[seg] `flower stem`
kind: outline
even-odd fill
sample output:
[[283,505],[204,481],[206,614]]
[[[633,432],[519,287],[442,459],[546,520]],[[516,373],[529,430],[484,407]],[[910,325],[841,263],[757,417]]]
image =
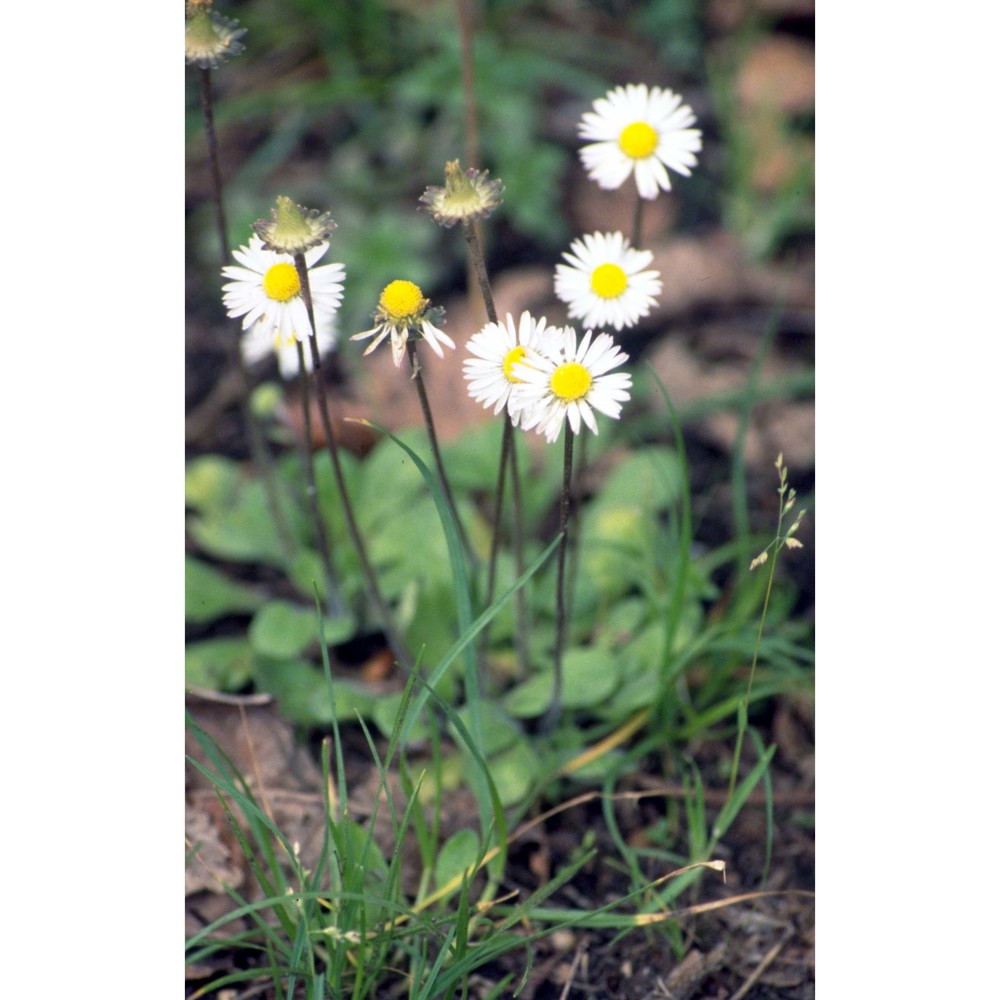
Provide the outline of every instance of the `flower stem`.
[[[512,437],[509,458],[511,469],[512,498],[514,510],[512,533],[516,577],[520,578],[524,574],[523,511],[521,484],[517,461],[517,450],[516,443],[513,439],[513,426],[508,415],[507,423],[511,428]],[[519,674],[520,678],[526,678],[528,670],[528,638],[530,631],[528,604],[529,582],[526,586],[519,589],[515,595],[516,647]]]
[[416,342],[412,339],[407,339],[406,346],[412,372],[412,377],[416,386],[439,480],[463,547],[469,560],[474,562],[474,554],[459,516],[441,455],[437,436],[420,364],[416,352]]
[[474,221],[466,218],[463,222],[463,229],[470,256],[485,304],[488,320],[493,323],[498,322],[490,284],[488,279],[482,247]]
[[[513,444],[513,426],[508,414],[505,420],[501,446],[501,450],[496,489],[496,502],[494,507],[493,528],[487,576],[487,583],[484,603],[487,608],[492,602],[495,591],[496,568],[501,528],[502,497],[505,487],[508,456]],[[485,647],[489,625],[483,629],[483,644]]]
[[[507,465],[510,464],[514,515],[512,530],[516,577],[520,578],[524,571],[522,520],[522,501],[513,424],[508,413],[505,418],[497,480],[492,537],[488,568],[484,608],[490,607],[494,598],[497,561],[501,531],[502,499],[505,491]],[[519,676],[523,678],[527,676],[528,648],[527,606],[526,587],[521,587],[515,595],[516,635],[515,643],[518,663]],[[482,630],[481,647],[485,650],[488,644],[489,625]]]
[[[259,471],[269,512],[286,562],[290,564],[294,556],[295,546],[282,511],[272,457],[267,447],[264,434],[249,402],[252,384],[248,368],[239,346],[239,335],[231,343],[230,349],[241,379],[240,407],[248,435],[250,450],[254,465]],[[210,68],[202,68],[200,72],[201,100],[211,177],[221,261],[223,266],[227,265],[229,247],[217,137],[214,126],[213,103]]]
[[[512,446],[513,426],[508,416],[505,426],[500,462],[494,519],[494,538],[491,548],[487,607],[492,598],[503,498],[504,466],[508,460],[511,464],[511,477],[514,508],[513,541],[515,564],[519,576],[523,569],[523,509],[521,501],[521,486],[516,461],[516,449]],[[480,240],[473,220],[465,220],[462,225],[470,257],[482,295],[489,322],[497,323],[498,319]],[[523,587],[515,597],[515,607],[518,661],[522,677],[527,673],[527,644],[528,626],[527,595]]]
[[301,451],[307,485],[306,490],[310,513],[314,528],[317,547],[326,577],[327,607],[331,616],[338,617],[344,614],[346,610],[332,562],[331,549],[322,517],[318,505],[318,495],[312,458],[312,419],[308,372],[302,342],[296,341],[298,355],[300,376],[300,389],[304,420],[304,441]]
[[[397,659],[408,667],[412,667],[413,661],[395,628],[387,605],[381,593],[376,576],[355,518],[343,473],[331,420],[323,375],[322,361],[315,336],[309,336],[313,366],[313,374],[323,427],[348,530],[361,564],[370,599],[377,609],[389,644]],[[294,258],[304,300],[312,329],[316,329],[308,272],[304,254],[297,253]]]
[[469,8],[469,0],[456,0],[456,7],[461,49],[461,66],[465,113],[465,141],[467,165],[474,168],[477,166],[478,152],[478,136],[474,86],[473,49],[473,26]]
[[559,720],[562,711],[563,661],[566,627],[565,596],[565,572],[568,537],[574,435],[568,426],[565,431],[563,485],[560,507],[560,545],[558,555],[556,591],[556,625],[555,648],[553,661],[554,673],[553,691],[550,706],[540,725],[541,733],[551,732]]
[[219,232],[224,266],[228,247],[227,228],[222,193],[222,183],[217,138],[215,133],[211,81],[211,68],[202,68],[200,72],[201,88],[201,101],[206,134],[210,171],[212,179],[217,226]]

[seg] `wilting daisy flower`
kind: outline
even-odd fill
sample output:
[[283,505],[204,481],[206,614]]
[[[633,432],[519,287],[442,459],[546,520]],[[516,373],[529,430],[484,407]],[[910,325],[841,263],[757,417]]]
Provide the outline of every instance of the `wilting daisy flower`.
[[624,87],[619,86],[594,102],[593,111],[585,112],[578,127],[580,139],[596,140],[578,151],[589,176],[605,189],[617,189],[634,172],[639,194],[646,199],[655,199],[660,189],[671,190],[668,168],[687,177],[697,162],[696,154],[702,147],[701,130],[689,128],[696,120],[690,107],[683,104],[680,96],[668,89],[630,84]]
[[[277,337],[284,341],[305,339],[313,333],[303,297],[299,276],[291,255],[264,250],[262,240],[254,234],[247,245],[232,254],[243,267],[229,266],[222,268],[223,275],[232,280],[223,286],[223,300],[230,317],[243,316],[242,329],[257,326],[256,333],[270,343]],[[343,295],[344,265],[337,263],[315,267],[316,262],[325,254],[329,244],[324,242],[305,253],[305,262],[308,269],[310,291],[317,324],[321,325],[331,319],[338,308]]]
[[337,226],[328,212],[321,213],[318,209],[307,209],[286,196],[278,196],[270,218],[258,220],[253,227],[266,249],[285,254],[305,254],[311,249],[322,244]]
[[[280,373],[283,378],[290,379],[296,377],[300,371],[298,350],[296,346],[298,342],[294,336],[283,339],[279,333],[269,337],[258,323],[242,334],[240,345],[243,356],[248,364],[254,364],[275,351],[277,356]],[[317,327],[315,333],[315,342],[321,358],[329,353],[336,344],[336,329],[335,316],[331,314],[321,314],[317,317]],[[312,351],[307,345],[303,351],[307,371],[311,372],[313,368]]]
[[186,62],[208,70],[216,68],[229,57],[240,54],[244,49],[241,40],[248,30],[240,27],[238,22],[209,10],[210,4],[193,0],[187,2],[187,18],[185,30],[185,46]]
[[422,337],[440,358],[444,358],[442,344],[454,349],[454,342],[431,322],[431,318],[443,323],[443,309],[430,309],[430,301],[425,299],[419,287],[411,281],[395,280],[386,286],[380,296],[378,307],[374,314],[376,325],[373,329],[354,335],[349,339],[356,340],[376,337],[363,354],[370,354],[386,337],[390,335],[394,364],[399,367],[405,352],[407,340],[411,333]]
[[517,404],[516,389],[523,381],[513,373],[514,366],[524,362],[528,351],[541,349],[546,333],[552,334],[552,327],[546,328],[546,319],[534,320],[528,312],[524,311],[517,326],[511,314],[507,314],[505,323],[488,323],[467,342],[466,347],[475,357],[464,362],[464,376],[469,382],[468,389],[470,396],[482,403],[485,409],[494,406],[494,415],[507,406],[514,425],[518,425],[520,414]]
[[621,232],[588,234],[571,244],[571,253],[562,253],[568,264],[556,265],[555,291],[558,298],[569,304],[570,319],[580,319],[585,327],[599,328],[613,326],[618,330],[635,325],[638,320],[648,314],[662,288],[659,272],[643,270],[652,260],[653,253],[632,248]]
[[[551,443],[558,439],[564,420],[568,419],[574,433],[579,434],[582,421],[594,434],[599,433],[593,409],[615,419],[619,417],[622,403],[630,398],[631,378],[630,374],[610,372],[626,361],[629,356],[620,351],[609,334],[601,333],[594,337],[589,329],[578,346],[575,329],[564,327],[553,351],[528,352],[525,362],[514,364],[514,374],[524,383],[518,387],[518,405],[522,408],[521,427],[525,430],[535,429]],[[546,348],[552,347],[552,341],[546,341]]]
[[458,222],[488,217],[500,204],[503,187],[501,180],[489,180],[489,171],[472,169],[462,171],[458,159],[445,164],[445,187],[429,186],[419,200],[439,224],[449,228]]

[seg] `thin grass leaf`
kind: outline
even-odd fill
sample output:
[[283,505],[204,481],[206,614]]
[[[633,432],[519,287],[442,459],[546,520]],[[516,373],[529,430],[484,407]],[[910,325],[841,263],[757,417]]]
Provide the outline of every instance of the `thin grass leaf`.
[[663,701],[668,695],[667,679],[674,643],[674,638],[683,612],[693,536],[690,479],[683,434],[678,413],[664,384],[653,367],[649,364],[649,370],[660,391],[668,410],[680,463],[682,482],[680,493],[681,516],[680,521],[680,536],[677,548],[677,556],[666,620],[667,628],[664,657],[661,669],[661,688],[657,714],[662,715]]
[[753,789],[765,774],[776,749],[776,745],[771,745],[749,773],[737,786],[733,794],[728,800],[715,821],[712,832],[711,846],[713,847],[725,833],[742,808]]
[[[446,540],[454,587],[455,604],[459,625],[459,635],[465,634],[472,626],[471,588],[460,535],[449,505],[437,477],[416,453],[413,449],[387,430],[373,423],[375,427],[391,439],[400,449],[404,451],[420,472],[426,483],[434,501]],[[469,703],[473,737],[477,747],[482,747],[482,727],[479,712],[479,680],[474,647],[467,646],[465,650],[465,672],[466,698]]]
[[499,597],[475,621],[467,632],[462,635],[423,682],[423,687],[415,696],[408,712],[401,739],[405,742],[417,716],[424,706],[433,688],[458,656],[469,646],[515,593],[519,590],[536,574],[555,551],[559,543],[558,536],[549,544],[512,586]]

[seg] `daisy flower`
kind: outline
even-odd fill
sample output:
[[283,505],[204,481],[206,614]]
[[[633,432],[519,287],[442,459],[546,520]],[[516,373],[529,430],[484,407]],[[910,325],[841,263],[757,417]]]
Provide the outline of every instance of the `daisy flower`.
[[394,364],[400,366],[410,333],[420,336],[440,358],[444,358],[443,344],[455,350],[454,341],[431,322],[431,317],[443,323],[443,309],[430,309],[430,301],[425,299],[419,287],[411,281],[396,280],[386,285],[380,296],[378,307],[373,316],[377,325],[372,329],[352,336],[350,340],[359,340],[376,337],[363,354],[368,355],[388,336],[390,335]]
[[[254,234],[249,243],[232,254],[242,267],[228,266],[222,269],[223,275],[231,280],[223,286],[223,300],[230,317],[243,317],[242,329],[257,327],[256,333],[268,341],[304,340],[313,333],[302,293],[300,281],[292,256],[264,249],[262,240]],[[343,295],[344,265],[337,263],[315,267],[316,262],[325,254],[329,244],[325,242],[304,253],[316,323],[321,325],[331,319],[338,308]]]
[[[259,324],[255,324],[243,334],[240,345],[243,356],[247,364],[254,364],[270,355],[272,351],[276,352],[281,376],[285,379],[295,378],[300,372],[297,341],[294,336],[283,339],[279,333],[270,338]],[[315,333],[316,346],[322,358],[335,347],[337,333],[334,315],[321,314],[317,316],[317,325]],[[308,373],[313,370],[312,351],[307,347],[303,353]]]
[[616,345],[609,334],[601,333],[594,337],[589,329],[578,346],[576,331],[568,326],[559,331],[559,338],[546,344],[555,348],[541,352],[528,352],[526,363],[514,364],[514,373],[523,383],[518,389],[519,405],[522,409],[521,426],[524,430],[537,429],[551,444],[558,439],[565,418],[575,434],[580,434],[581,421],[596,435],[598,431],[594,410],[616,419],[620,416],[621,404],[630,398],[631,378],[630,374],[610,371],[629,359]]
[[467,342],[466,347],[475,357],[464,361],[464,377],[469,381],[468,390],[470,396],[483,404],[484,408],[494,407],[493,414],[498,414],[506,405],[514,426],[518,425],[520,414],[516,389],[524,381],[513,373],[515,364],[523,363],[529,350],[541,350],[545,335],[553,333],[551,327],[546,329],[546,319],[534,320],[528,311],[524,311],[517,326],[511,314],[507,314],[505,323],[488,323]]
[[594,141],[580,149],[579,154],[589,176],[605,189],[617,189],[633,172],[641,198],[655,199],[660,189],[671,190],[668,168],[687,177],[697,162],[696,153],[702,149],[701,130],[689,128],[696,120],[691,108],[672,90],[630,84],[624,87],[619,86],[594,102],[593,111],[585,112],[578,127],[580,138]]
[[638,320],[648,314],[662,288],[658,271],[642,270],[652,261],[653,253],[632,248],[621,232],[589,234],[571,244],[571,252],[562,254],[567,263],[556,265],[555,292],[558,298],[569,304],[569,318],[581,320],[584,326],[598,328],[614,326],[616,330],[635,325]]

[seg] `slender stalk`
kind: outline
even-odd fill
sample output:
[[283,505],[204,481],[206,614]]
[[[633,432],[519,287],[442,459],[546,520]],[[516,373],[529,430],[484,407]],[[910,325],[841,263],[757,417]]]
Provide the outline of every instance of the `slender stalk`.
[[228,251],[227,228],[222,193],[222,183],[217,139],[215,131],[211,82],[211,69],[203,67],[200,71],[201,91],[201,102],[206,134],[210,172],[212,177],[217,226],[220,238],[222,257],[225,266]]
[[406,344],[407,352],[411,367],[413,380],[416,386],[436,468],[441,486],[464,549],[469,559],[474,562],[474,554],[459,516],[441,455],[437,436],[420,364],[417,357],[415,340],[408,338]]
[[573,442],[575,436],[567,425],[565,430],[563,486],[560,507],[560,545],[558,555],[556,591],[556,631],[553,663],[554,679],[552,701],[540,725],[541,732],[549,733],[558,722],[562,712],[563,660],[567,619],[565,605],[565,575],[572,476]]
[[[567,575],[566,615],[572,618],[580,560],[580,548],[577,542],[579,531],[579,524],[575,519],[568,528],[568,543],[569,549]],[[585,474],[587,458],[587,443],[589,439],[586,435],[581,435],[573,471],[571,491],[571,505],[583,496],[583,481]]]
[[[239,400],[245,427],[247,428],[251,455],[255,466],[259,471],[269,512],[286,562],[290,563],[294,557],[295,545],[282,511],[273,462],[262,429],[249,403],[252,386],[250,375],[236,336],[231,343],[230,350],[240,374],[242,392]],[[201,100],[213,193],[213,197],[222,266],[227,265],[229,247],[217,137],[215,130],[210,68],[200,68]]]
[[473,48],[473,35],[474,31],[470,9],[470,0],[456,0],[456,11],[459,30],[461,51],[461,66],[465,116],[465,138],[466,160],[468,166],[476,168],[478,159],[478,134],[474,87]]
[[[390,646],[398,659],[406,666],[412,667],[413,661],[396,630],[388,607],[381,593],[376,576],[355,518],[338,453],[336,440],[331,421],[323,374],[322,360],[313,335],[309,340],[313,364],[313,375],[322,423],[348,530],[360,562],[370,599],[377,609]],[[307,267],[303,253],[294,254],[294,260],[310,322],[315,331],[315,320]]]
[[[517,461],[517,451],[516,442],[512,439],[509,458],[511,469],[512,498],[514,510],[512,533],[516,577],[520,578],[524,572],[523,509],[521,485]],[[515,595],[515,609],[516,635],[515,646],[520,678],[526,678],[528,670],[528,638],[530,631],[528,592],[529,584],[519,589]]]
[[[466,167],[477,168],[479,158],[478,143],[478,131],[474,79],[473,40],[474,28],[470,0],[456,0],[456,11],[460,42],[460,58],[464,107],[465,124],[464,133]],[[468,269],[468,282],[471,287],[473,277],[474,261],[470,258]],[[465,226],[477,235],[476,222],[472,221]],[[471,309],[475,309],[470,288],[469,303]],[[488,318],[495,323],[495,315]]]
[[297,340],[296,345],[298,353],[300,388],[304,420],[304,440],[301,451],[307,485],[306,493],[316,538],[316,543],[326,578],[327,592],[327,607],[331,616],[338,617],[344,614],[346,610],[332,562],[331,549],[326,530],[318,505],[318,494],[312,457],[312,419],[308,372],[303,345]]
[[[506,468],[510,464],[514,514],[512,532],[515,566],[515,577],[520,578],[524,571],[522,516],[523,509],[513,424],[508,413],[505,419],[495,497],[493,528],[488,568],[484,608],[488,608],[492,603],[495,592],[497,559],[502,528],[501,524],[502,504],[506,482]],[[515,645],[519,675],[522,679],[527,675],[528,653],[528,615],[526,589],[522,586],[515,595]],[[484,651],[488,645],[489,625],[482,630],[480,645]]]
[[796,530],[802,516],[802,511],[783,536],[782,526],[785,515],[795,504],[795,492],[793,488],[790,493],[787,482],[787,471],[782,462],[780,454],[776,463],[779,474],[779,506],[777,527],[774,540],[759,558],[751,564],[750,569],[767,557],[768,550],[773,546],[773,558],[771,558],[765,595],[758,627],[745,698],[739,707],[737,725],[737,735],[730,775],[729,788],[729,798],[733,794],[737,780],[744,736],[746,731],[749,706],[766,616],[773,587],[773,583],[779,554],[785,545],[792,544],[789,540]]
[[[511,463],[511,479],[514,513],[512,535],[515,563],[518,576],[523,572],[524,561],[523,546],[523,508],[521,500],[521,486],[516,461],[516,449],[513,445],[513,426],[508,416],[505,426],[501,451],[494,517],[494,537],[491,546],[486,606],[490,604],[493,594],[503,498],[504,473],[507,462]],[[476,227],[471,221],[464,221],[463,228],[469,255],[481,292],[489,321],[495,324],[498,320],[481,244]],[[515,596],[515,609],[518,665],[521,676],[526,676],[528,656],[527,652],[528,620],[527,595],[523,587]],[[487,642],[484,635],[483,646]]]
[[[771,562],[765,596],[760,619],[751,665],[746,694],[738,715],[737,736],[731,768],[727,802],[732,796],[735,789],[742,750],[742,745],[747,725],[747,719],[751,694],[758,658],[764,624],[771,594],[777,559],[775,557]],[[779,534],[781,516],[779,513]]]
[[[487,608],[492,602],[495,591],[496,567],[501,528],[502,499],[505,487],[508,456],[513,444],[513,424],[508,414],[505,421],[501,445],[501,452],[495,494],[497,499],[494,507],[493,528],[487,576],[487,584],[484,602]],[[487,643],[488,625],[483,631],[483,646]]]
[[490,284],[486,270],[484,256],[477,229],[472,220],[463,220],[463,229],[470,256],[485,304],[488,320],[494,323],[498,321]]

